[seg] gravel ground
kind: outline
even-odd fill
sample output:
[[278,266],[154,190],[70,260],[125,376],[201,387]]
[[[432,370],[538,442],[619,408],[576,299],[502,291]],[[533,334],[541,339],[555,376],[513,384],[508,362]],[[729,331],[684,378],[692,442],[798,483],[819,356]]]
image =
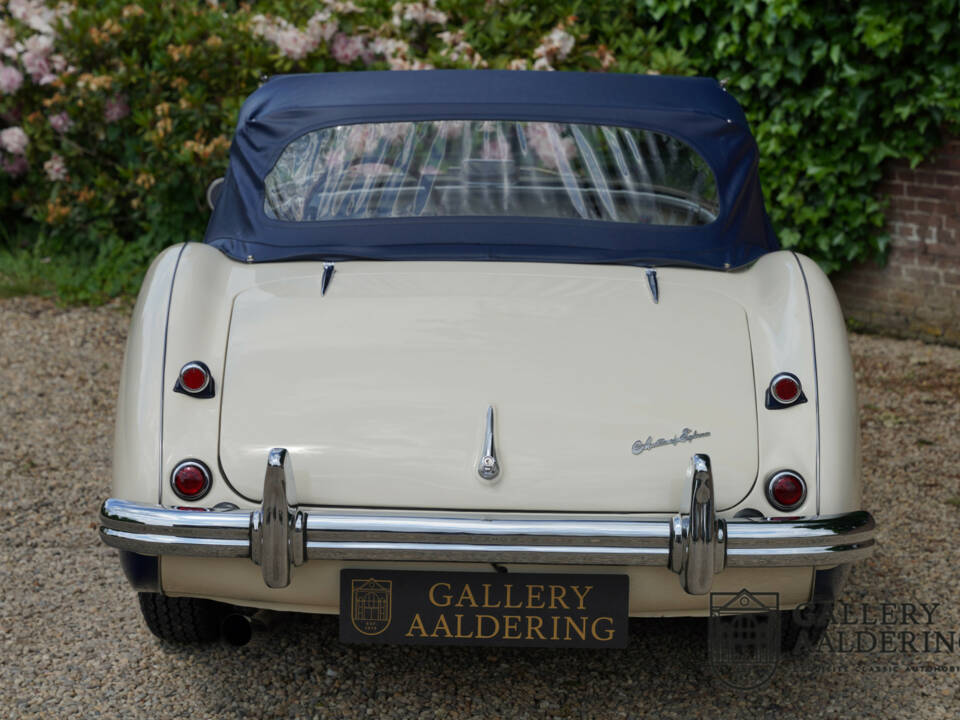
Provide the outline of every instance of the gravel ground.
[[[240,650],[223,646],[183,649],[162,644],[147,632],[112,551],[97,542],[96,511],[109,486],[114,396],[125,340],[127,314],[122,308],[59,309],[43,299],[19,298],[0,302],[0,506],[3,518],[0,551],[0,717],[376,717],[463,718],[518,717],[795,717],[957,717],[960,713],[960,638],[953,653],[818,653],[808,660],[784,658],[770,686],[739,693],[712,681],[706,671],[706,624],[703,620],[632,621],[629,649],[611,651],[343,646],[332,617],[293,615]],[[853,571],[845,599],[848,603],[939,603],[930,629],[959,636],[960,451],[960,350],[855,334],[852,343],[860,386],[865,465],[865,502],[880,526],[880,551]],[[847,633],[869,628],[854,623]]]

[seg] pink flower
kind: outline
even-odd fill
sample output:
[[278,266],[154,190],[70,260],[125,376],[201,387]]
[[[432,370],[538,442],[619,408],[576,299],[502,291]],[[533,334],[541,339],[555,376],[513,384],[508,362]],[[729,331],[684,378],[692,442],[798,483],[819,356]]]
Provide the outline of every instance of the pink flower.
[[60,133],[65,133],[72,127],[73,123],[66,111],[49,117],[49,121],[54,130]]
[[392,21],[395,26],[400,26],[404,19],[422,25],[430,23],[445,24],[448,18],[447,14],[435,8],[436,0],[428,0],[428,2],[396,3],[392,6],[393,17]]
[[24,40],[24,45],[26,52],[39,56],[46,57],[50,55],[53,49],[53,40],[50,36],[41,34],[35,34]]
[[107,101],[105,105],[104,116],[104,120],[108,123],[114,123],[126,117],[129,113],[129,107],[123,96],[118,96]]
[[22,73],[14,67],[4,65],[0,65],[0,91],[4,94],[11,94],[15,92],[21,87],[23,79]]
[[52,182],[67,180],[69,176],[67,170],[64,160],[59,154],[53,154],[50,159],[45,162],[43,167],[48,179]]
[[8,48],[12,48],[15,38],[15,34],[13,28],[9,27],[3,20],[0,20],[0,53],[4,53]]
[[38,53],[25,52],[20,56],[24,67],[34,81],[40,84],[47,84],[41,82],[49,76],[52,76],[50,63],[47,57]]
[[334,37],[330,47],[331,53],[334,59],[338,62],[347,65],[352,63],[360,57],[369,53],[363,36],[348,36],[338,32]]
[[312,37],[294,28],[289,28],[277,32],[273,40],[282,54],[289,58],[296,60],[302,59],[317,47],[317,44]]
[[11,157],[3,158],[1,165],[3,170],[11,176],[16,177],[26,172],[28,165],[26,159],[23,155],[15,155]]
[[6,128],[0,132],[0,146],[12,155],[23,155],[30,141],[22,128],[16,126]]
[[336,21],[331,19],[330,11],[319,11],[312,16],[308,22],[306,30],[307,34],[319,45],[320,41],[329,42],[334,36],[338,30],[338,25]]
[[575,37],[558,26],[547,35],[542,38],[541,43],[534,51],[533,55],[536,59],[533,70],[553,70],[553,61],[566,59],[574,47]]

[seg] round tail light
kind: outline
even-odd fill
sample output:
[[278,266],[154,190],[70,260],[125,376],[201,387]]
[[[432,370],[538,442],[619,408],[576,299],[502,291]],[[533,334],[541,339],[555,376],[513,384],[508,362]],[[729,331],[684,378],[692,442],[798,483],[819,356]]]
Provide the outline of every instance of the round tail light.
[[802,504],[806,495],[806,483],[799,474],[792,471],[782,471],[773,475],[768,482],[767,489],[767,495],[770,502],[777,510],[786,511],[794,509]]
[[783,405],[790,405],[796,402],[801,396],[801,386],[797,377],[789,373],[780,373],[773,378],[770,385],[770,392],[773,398],[779,403]]
[[175,493],[184,500],[197,500],[203,497],[209,491],[211,484],[211,477],[210,472],[206,465],[196,460],[188,460],[182,462],[175,467],[171,476],[171,484]]
[[179,377],[181,387],[187,392],[193,394],[197,394],[202,392],[210,385],[210,372],[204,364],[197,362],[189,362],[183,366],[180,372]]

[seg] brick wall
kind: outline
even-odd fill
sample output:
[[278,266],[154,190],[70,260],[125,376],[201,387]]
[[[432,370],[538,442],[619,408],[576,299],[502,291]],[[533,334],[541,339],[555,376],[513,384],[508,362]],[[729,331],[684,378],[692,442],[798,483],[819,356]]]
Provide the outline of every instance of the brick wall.
[[952,138],[931,159],[912,170],[906,162],[890,163],[881,191],[890,195],[890,203],[886,215],[892,246],[886,266],[880,268],[874,263],[863,264],[834,275],[832,279],[847,318],[856,327],[898,335],[960,345],[960,138]]

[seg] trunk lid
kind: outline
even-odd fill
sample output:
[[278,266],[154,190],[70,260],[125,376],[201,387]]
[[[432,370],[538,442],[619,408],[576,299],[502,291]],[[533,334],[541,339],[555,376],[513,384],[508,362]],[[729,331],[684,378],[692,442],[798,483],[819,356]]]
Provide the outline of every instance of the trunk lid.
[[[321,297],[319,277],[311,276],[265,284],[238,294],[233,307],[221,400],[220,460],[230,484],[250,499],[260,499],[268,449],[281,446],[290,450],[299,503],[318,505],[470,510],[675,512],[689,505],[687,467],[694,451],[711,455],[720,509],[737,504],[753,486],[757,471],[756,396],[745,310],[721,293],[685,285],[672,292],[667,272],[660,272],[661,302],[654,304],[643,269],[528,265],[501,272],[501,265],[388,263],[371,270],[339,269],[326,295]],[[495,408],[495,439],[501,473],[493,484],[478,476],[488,405]],[[684,430],[707,435],[685,443]]]

